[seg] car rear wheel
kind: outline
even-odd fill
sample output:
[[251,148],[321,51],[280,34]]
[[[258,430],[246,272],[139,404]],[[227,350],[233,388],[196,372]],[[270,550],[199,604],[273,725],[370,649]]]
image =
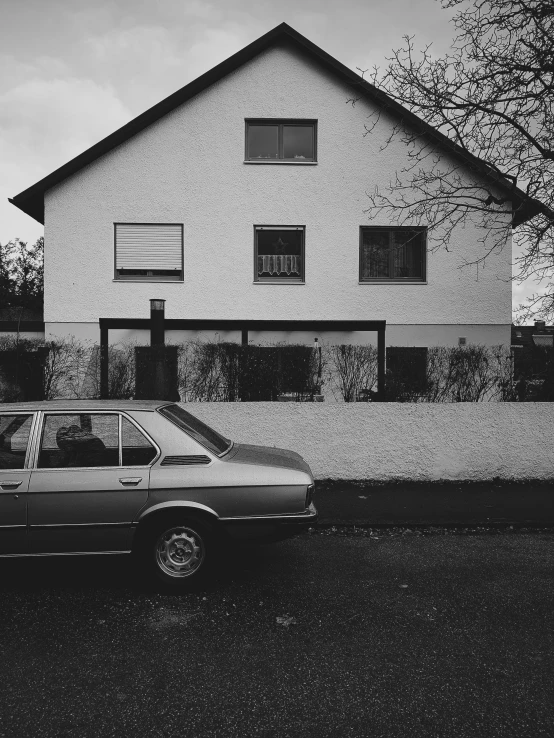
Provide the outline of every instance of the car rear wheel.
[[141,547],[142,560],[150,577],[167,589],[177,591],[185,591],[195,586],[205,579],[211,569],[215,552],[215,536],[211,527],[206,523],[192,518],[174,519],[166,519],[153,525],[143,540]]

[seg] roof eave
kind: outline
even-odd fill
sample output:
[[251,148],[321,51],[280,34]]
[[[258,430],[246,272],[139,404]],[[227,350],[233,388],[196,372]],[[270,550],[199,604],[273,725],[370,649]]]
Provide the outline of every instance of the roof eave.
[[[487,178],[491,178],[486,163],[465,151],[442,133],[434,128],[343,64],[284,22],[174,93],[161,101],[36,183],[8,201],[44,225],[44,195],[46,191],[138,133],[199,93],[259,54],[278,38],[289,39],[318,58],[322,63],[365,92],[379,104],[384,106],[434,138],[448,149],[476,168]],[[514,214],[513,225],[519,225],[537,214],[525,203],[526,197],[522,191],[496,179],[495,184],[514,198]]]
[[297,34],[294,30],[283,23],[257,39],[247,46],[139,115],[80,154],[12,198],[8,198],[9,202],[44,225],[44,195],[46,191],[126,141],[228,74],[234,71],[266,48],[276,37],[286,34]]

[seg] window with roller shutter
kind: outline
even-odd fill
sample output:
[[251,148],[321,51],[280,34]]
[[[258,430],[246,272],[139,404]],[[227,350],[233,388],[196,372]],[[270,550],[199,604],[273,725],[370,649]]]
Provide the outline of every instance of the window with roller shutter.
[[156,281],[179,281],[183,279],[183,224],[115,223],[115,279],[121,280]]

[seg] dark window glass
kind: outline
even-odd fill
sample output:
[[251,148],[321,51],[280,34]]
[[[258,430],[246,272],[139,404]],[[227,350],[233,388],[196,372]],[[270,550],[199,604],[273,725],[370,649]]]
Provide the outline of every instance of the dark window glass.
[[149,278],[153,277],[158,278],[165,278],[174,280],[181,278],[182,270],[148,270],[118,269],[117,273],[119,277],[140,277]]
[[285,229],[266,227],[255,229],[255,240],[256,281],[262,281],[266,279],[272,280],[276,279],[292,281],[303,281],[304,241],[304,227]]
[[246,159],[250,161],[273,161],[278,160],[295,162],[310,161],[316,161],[315,141],[316,137],[316,122],[292,121],[271,122],[255,121],[246,121],[247,131]]
[[283,125],[283,159],[313,160],[313,126],[301,126]]
[[279,146],[278,139],[279,127],[276,125],[250,125],[248,131],[248,154],[250,159],[277,159],[279,155]]
[[387,347],[386,352],[387,382],[387,396],[391,399],[401,399],[403,395],[411,395],[425,392],[427,385],[427,355],[428,351],[426,347]]
[[425,280],[425,232],[421,230],[400,229],[362,228],[362,232],[360,260],[360,280],[421,280]]
[[0,418],[0,469],[23,469],[28,443],[32,419],[32,415],[2,415]]
[[171,405],[163,407],[159,411],[161,414],[170,420],[181,429],[209,450],[218,455],[222,454],[229,449],[231,445],[230,441],[177,405]]
[[119,447],[118,418],[117,414],[64,414],[46,415],[45,418],[38,467],[42,468],[65,468],[119,466]]
[[147,465],[154,459],[157,454],[157,450],[138,428],[126,418],[122,417],[122,466]]

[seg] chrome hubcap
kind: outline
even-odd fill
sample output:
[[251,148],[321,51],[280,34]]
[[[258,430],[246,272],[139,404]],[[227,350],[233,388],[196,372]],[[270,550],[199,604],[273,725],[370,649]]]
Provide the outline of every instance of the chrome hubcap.
[[176,527],[166,531],[158,538],[155,549],[156,562],[163,571],[173,577],[187,577],[196,572],[203,562],[205,555],[205,549],[201,537],[192,529],[185,527]]

